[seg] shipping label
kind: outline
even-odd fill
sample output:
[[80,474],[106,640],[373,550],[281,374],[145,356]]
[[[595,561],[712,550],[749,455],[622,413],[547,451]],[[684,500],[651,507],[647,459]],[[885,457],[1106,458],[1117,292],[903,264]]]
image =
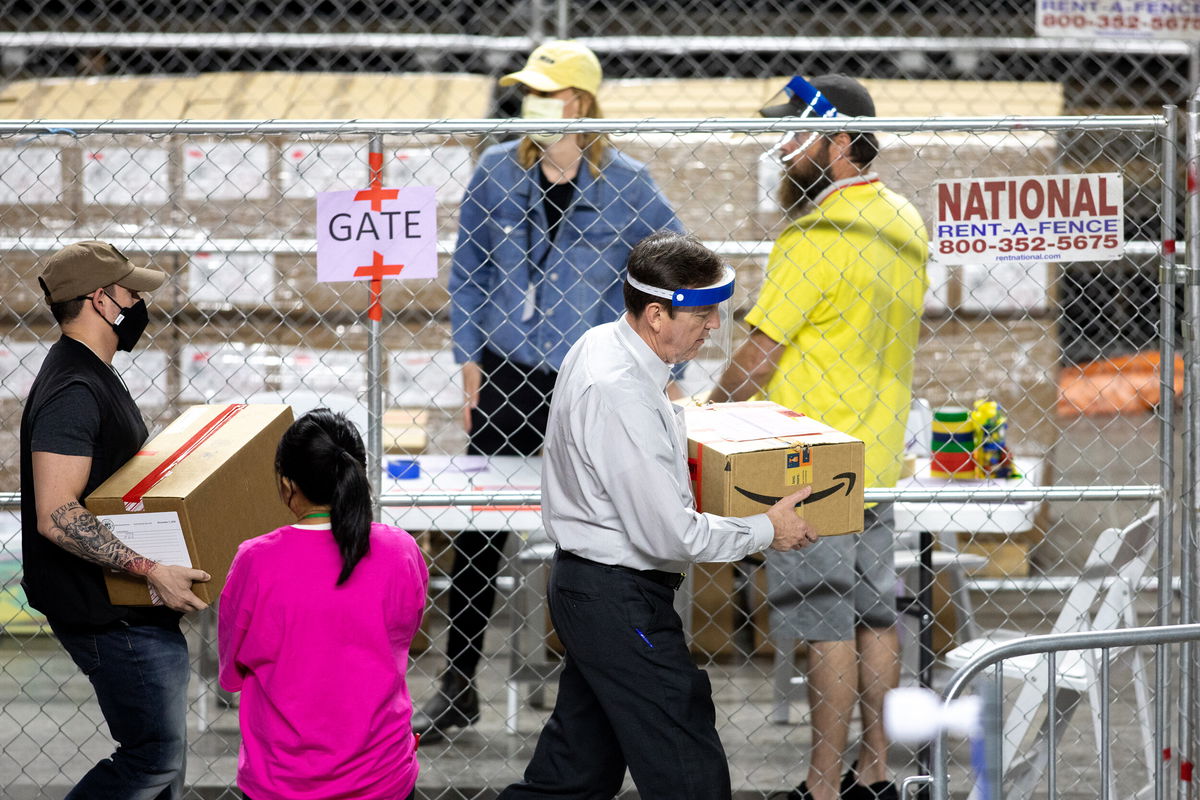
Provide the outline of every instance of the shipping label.
[[799,450],[786,453],[784,482],[786,486],[797,487],[812,484],[812,450],[808,447],[804,447]]

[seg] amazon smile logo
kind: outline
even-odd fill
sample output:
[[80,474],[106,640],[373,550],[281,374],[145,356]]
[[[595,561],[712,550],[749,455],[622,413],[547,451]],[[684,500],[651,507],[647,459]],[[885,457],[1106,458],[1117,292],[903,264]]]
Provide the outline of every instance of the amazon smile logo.
[[[848,497],[856,484],[856,475],[852,472],[845,472],[834,475],[834,482],[832,486],[812,493],[806,500],[796,504],[798,507],[805,504],[810,504],[842,492]],[[771,496],[755,493],[741,487],[735,486],[737,492],[749,499],[768,506],[772,506],[781,500],[783,496]]]

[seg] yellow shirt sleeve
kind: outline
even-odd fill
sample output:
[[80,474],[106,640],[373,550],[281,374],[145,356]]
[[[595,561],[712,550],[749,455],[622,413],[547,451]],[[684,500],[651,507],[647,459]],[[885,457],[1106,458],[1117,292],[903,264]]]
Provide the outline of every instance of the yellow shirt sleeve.
[[827,255],[828,249],[820,244],[821,237],[812,230],[792,228],[785,232],[776,243],[768,259],[765,279],[755,306],[747,313],[744,321],[778,343],[794,341],[797,333],[806,323],[817,320],[825,312],[832,312],[830,300],[836,288],[838,275]]

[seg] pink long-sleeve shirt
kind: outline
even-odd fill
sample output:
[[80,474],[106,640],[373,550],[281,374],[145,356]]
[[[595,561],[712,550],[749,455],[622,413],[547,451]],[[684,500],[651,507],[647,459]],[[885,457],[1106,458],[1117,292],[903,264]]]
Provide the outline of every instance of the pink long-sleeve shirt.
[[343,586],[334,586],[343,562],[329,528],[288,526],[242,543],[234,560],[219,603],[220,684],[229,691],[241,691],[240,718],[242,737],[238,770],[238,787],[255,800],[395,800],[406,797],[416,783],[418,765],[411,726],[412,704],[406,681],[409,647],[422,618],[428,582],[427,566],[413,538],[401,529],[375,523],[371,531],[369,551]]

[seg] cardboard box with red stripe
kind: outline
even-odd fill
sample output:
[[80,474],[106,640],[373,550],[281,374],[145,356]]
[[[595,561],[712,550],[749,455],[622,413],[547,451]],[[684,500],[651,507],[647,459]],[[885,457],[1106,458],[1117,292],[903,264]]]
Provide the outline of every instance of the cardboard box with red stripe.
[[864,443],[815,419],[764,400],[687,407],[685,411],[691,476],[698,510],[723,516],[748,516],[766,511],[783,497],[803,487],[812,485],[813,493],[797,510],[822,536],[862,532],[864,520]]
[[[222,404],[189,407],[86,499],[86,508],[120,528],[130,527],[151,514],[176,514],[192,567],[210,572],[211,582],[193,584],[194,593],[209,604],[218,598],[239,543],[295,521],[278,494],[273,458],[280,438],[294,418],[288,405]],[[145,578],[110,571],[105,577],[110,599],[117,605],[149,605],[153,603]]]

